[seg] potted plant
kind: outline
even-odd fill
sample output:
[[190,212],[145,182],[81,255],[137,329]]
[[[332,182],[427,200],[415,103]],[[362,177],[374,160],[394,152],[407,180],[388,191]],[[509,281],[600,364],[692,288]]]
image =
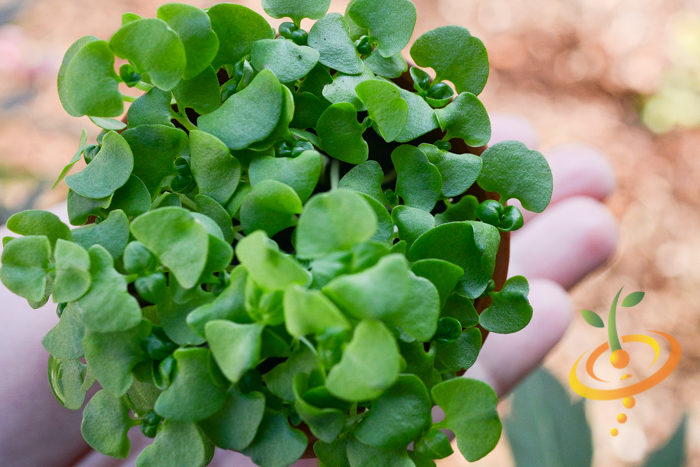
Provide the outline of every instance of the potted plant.
[[[205,11],[183,4],[164,4],[153,19],[125,13],[121,27],[108,42],[87,35],[67,51],[57,82],[64,110],[76,117],[86,115],[103,130],[91,145],[84,130],[78,151],[60,176],[69,185],[68,213],[73,230],[47,211],[26,211],[11,217],[7,227],[21,237],[3,239],[1,282],[36,308],[53,299],[61,320],[42,341],[49,354],[49,380],[58,400],[70,410],[83,407],[88,389],[97,383],[102,388],[84,405],[82,433],[94,450],[122,459],[131,451],[127,431],[137,426],[155,441],[140,454],[136,465],[198,467],[210,463],[215,447],[243,452],[260,466],[288,466],[303,456],[317,456],[324,466],[429,465],[453,452],[443,428],[454,431],[460,451],[472,462],[493,449],[501,434],[496,393],[484,382],[458,377],[475,362],[486,332],[510,333],[523,329],[532,316],[524,277],[506,278],[509,232],[523,226],[521,211],[505,202],[517,198],[525,209],[541,213],[551,199],[552,175],[542,155],[517,142],[502,142],[483,151],[490,138],[490,121],[478,97],[489,75],[485,45],[460,26],[441,27],[418,38],[409,51],[417,66],[409,68],[401,53],[413,33],[417,10],[409,0],[352,0],[345,14],[326,14],[331,0],[262,0],[265,11],[274,18],[289,18],[276,33],[262,16],[240,5],[220,4]],[[436,404],[446,412],[445,420],[434,424],[430,412]],[[138,98],[121,93],[120,84],[143,92]],[[81,157],[88,164],[82,171],[66,175]],[[300,27],[303,18],[317,20],[307,32]],[[128,61],[115,72],[115,57]]]

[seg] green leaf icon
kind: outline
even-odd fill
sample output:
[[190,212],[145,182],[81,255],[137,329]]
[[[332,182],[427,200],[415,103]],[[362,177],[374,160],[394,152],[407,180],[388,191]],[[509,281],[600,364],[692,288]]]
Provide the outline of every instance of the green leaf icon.
[[622,303],[622,307],[633,307],[640,303],[644,297],[646,293],[639,291],[630,294],[626,296]]
[[584,319],[587,323],[595,327],[600,328],[604,328],[604,323],[602,319],[597,314],[592,311],[588,310],[582,310],[581,312]]

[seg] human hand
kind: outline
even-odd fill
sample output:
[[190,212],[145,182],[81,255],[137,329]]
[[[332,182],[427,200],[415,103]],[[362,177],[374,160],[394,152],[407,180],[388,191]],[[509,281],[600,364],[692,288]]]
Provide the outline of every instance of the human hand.
[[[615,219],[600,202],[614,189],[614,175],[603,155],[593,148],[579,145],[569,145],[546,153],[554,175],[554,192],[551,205],[544,213],[536,215],[525,214],[526,226],[513,234],[510,269],[510,275],[524,274],[530,281],[530,300],[534,309],[532,321],[524,330],[512,335],[490,334],[476,363],[465,376],[486,380],[502,396],[538,365],[565,332],[571,320],[572,308],[566,290],[609,259],[615,250],[617,239]],[[47,353],[40,344],[42,338],[57,322],[55,305],[50,304],[39,310],[31,310],[23,299],[13,295],[0,284],[0,301],[4,326],[0,330],[0,369],[4,370],[0,383],[0,464],[16,467],[131,467],[142,449],[151,442],[137,430],[131,430],[132,454],[126,461],[112,459],[91,450],[80,435],[81,411],[73,412],[63,408],[53,397],[46,378]],[[538,144],[536,133],[530,125],[516,117],[494,114],[492,118],[493,134],[492,143],[508,139],[520,140],[535,150]],[[251,461],[238,453],[219,451],[211,465],[217,467],[253,467]],[[319,464],[314,459],[297,462],[296,467],[311,467]],[[65,217],[65,204],[52,209],[56,213]],[[0,236],[8,235],[3,227]]]

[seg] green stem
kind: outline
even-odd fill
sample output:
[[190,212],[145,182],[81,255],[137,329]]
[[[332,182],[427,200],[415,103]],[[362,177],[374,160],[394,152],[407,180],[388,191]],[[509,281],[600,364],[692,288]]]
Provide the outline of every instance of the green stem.
[[191,123],[187,117],[179,113],[177,113],[171,109],[171,117],[180,123],[189,131],[197,130],[197,127]]
[[138,97],[127,95],[122,93],[122,99],[126,102],[134,103],[137,98]]
[[146,92],[149,92],[154,86],[145,82],[141,81],[134,86],[135,88]]
[[339,180],[340,162],[336,159],[332,159],[331,163],[330,174],[331,189],[334,190],[338,188]]
[[622,287],[618,292],[612,303],[609,314],[608,321],[608,335],[609,345],[612,352],[622,349],[616,326],[616,309],[619,297],[621,293]]
[[238,241],[240,241],[244,239],[246,237],[238,232],[234,232],[234,238]]

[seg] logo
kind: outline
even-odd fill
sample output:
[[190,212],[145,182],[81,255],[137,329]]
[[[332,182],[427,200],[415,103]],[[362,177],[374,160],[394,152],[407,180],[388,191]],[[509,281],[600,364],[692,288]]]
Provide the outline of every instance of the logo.
[[[618,301],[622,292],[622,287],[613,300],[608,317],[608,341],[593,350],[585,361],[585,368],[578,368],[588,350],[581,355],[572,367],[569,377],[569,384],[576,393],[583,397],[594,400],[622,400],[622,406],[626,409],[632,409],[636,402],[633,397],[659,384],[674,371],[681,357],[681,347],[677,340],[664,332],[649,330],[644,334],[618,335],[616,319]],[[597,328],[604,328],[605,324],[599,315],[589,310],[582,310],[582,314],[587,323]],[[625,297],[621,307],[634,307],[644,299],[644,292],[633,292]],[[647,366],[643,371],[631,373],[627,369],[633,359],[640,364],[636,368]],[[618,423],[623,424],[627,421],[627,415],[622,411],[617,417]],[[664,349],[670,349],[665,359],[659,359],[662,353],[662,342]],[[620,431],[616,428],[611,428],[611,435],[616,437]],[[605,372],[607,380],[598,376],[601,372]],[[579,373],[585,373],[584,382],[579,377]],[[653,349],[653,360],[650,352],[643,347]],[[596,365],[602,356],[608,357]]]

